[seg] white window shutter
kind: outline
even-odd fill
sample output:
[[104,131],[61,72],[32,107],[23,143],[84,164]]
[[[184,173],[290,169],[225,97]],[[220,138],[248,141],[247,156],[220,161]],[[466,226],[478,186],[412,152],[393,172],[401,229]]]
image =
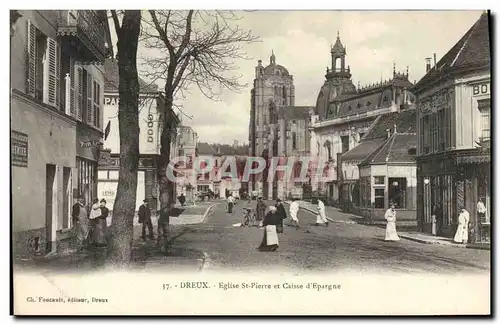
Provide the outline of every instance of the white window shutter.
[[100,114],[100,101],[101,103],[100,96],[100,85],[97,80],[93,80],[93,88],[94,92],[93,97],[93,125],[98,128],[100,129]]
[[71,116],[76,117],[76,102],[75,85],[76,77],[75,62],[73,57],[70,57],[70,70],[69,68],[70,74],[70,89],[69,93],[70,99],[69,104],[70,102],[70,108],[69,106],[70,114]]
[[83,113],[83,103],[84,105],[83,98],[84,98],[83,93],[83,68],[80,66],[76,66],[76,70],[75,77],[76,77],[75,84],[77,90],[76,93],[76,116],[79,121],[83,121],[82,111]]
[[93,79],[91,74],[87,72],[87,92],[86,97],[87,95],[86,108],[86,116],[84,117],[87,124],[92,125],[93,119],[92,121],[93,99]]
[[59,88],[58,67],[58,47],[57,42],[53,39],[47,37],[47,46],[44,65],[44,94],[43,98],[45,103],[58,108],[58,92]]
[[36,70],[35,66],[36,56],[36,27],[28,20],[28,47],[27,51],[28,56],[27,83],[27,94],[34,97],[35,95]]

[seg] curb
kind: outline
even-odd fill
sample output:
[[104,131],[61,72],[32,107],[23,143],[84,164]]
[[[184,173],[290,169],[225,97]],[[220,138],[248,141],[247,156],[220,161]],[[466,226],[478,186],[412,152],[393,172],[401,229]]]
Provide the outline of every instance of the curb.
[[218,203],[217,203],[210,205],[206,210],[203,216],[203,218],[201,222],[199,223],[203,223],[205,222],[208,215],[211,211]]

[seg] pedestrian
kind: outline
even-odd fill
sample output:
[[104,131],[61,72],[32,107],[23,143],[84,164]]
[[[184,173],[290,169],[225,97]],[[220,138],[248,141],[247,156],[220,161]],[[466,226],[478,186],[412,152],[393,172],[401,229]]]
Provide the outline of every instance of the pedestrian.
[[171,203],[169,203],[165,213],[158,209],[158,217],[157,234],[158,232],[157,239],[157,243],[160,247],[162,252],[166,252],[168,248],[169,223],[169,218],[173,211],[174,207]]
[[297,198],[292,198],[292,201],[289,208],[290,214],[290,216],[292,220],[295,224],[296,228],[299,228],[299,221],[297,216],[298,214],[299,209],[299,205],[296,199]]
[[100,217],[102,212],[100,208],[99,199],[95,198],[92,203],[89,216],[90,221],[89,224],[89,229],[90,237],[92,244],[97,246],[97,244],[96,240],[98,236],[97,231],[98,218]]
[[89,220],[87,214],[87,210],[85,207],[85,200],[83,197],[79,197],[77,203],[73,205],[72,210],[72,214],[74,229],[75,237],[77,242],[76,244],[78,250],[83,250],[85,247],[89,232]]
[[477,204],[477,206],[478,220],[481,222],[486,222],[486,216],[487,210],[481,198],[479,198],[479,200]]
[[442,203],[437,203],[434,213],[436,218],[436,235],[440,235],[442,233],[443,221],[444,216],[443,213]]
[[397,233],[396,228],[396,217],[395,204],[391,202],[390,207],[386,212],[385,214],[385,218],[387,222],[386,227],[385,240],[388,241],[399,241],[400,239]]
[[227,211],[228,213],[232,213],[233,211],[234,202],[234,198],[233,198],[232,194],[229,194],[227,197]]
[[178,199],[179,199],[179,204],[180,202],[181,206],[184,206],[186,200],[186,196],[185,198],[184,193],[181,193],[181,194]]
[[256,220],[259,221],[260,226],[261,226],[266,214],[265,215],[267,207],[261,196],[259,196],[257,200],[256,211]]
[[278,198],[276,201],[276,205],[275,206],[277,210],[277,212],[276,212],[279,218],[280,222],[277,226],[277,232],[280,233],[284,233],[283,220],[287,218],[286,210],[285,209],[281,200],[281,199]]
[[276,212],[276,207],[270,205],[269,210],[263,221],[264,231],[263,239],[258,249],[261,251],[277,251],[279,244],[276,228],[280,221],[280,219]]
[[454,242],[466,244],[468,241],[468,225],[470,218],[470,216],[467,210],[463,207],[462,206],[458,219],[458,223],[456,233],[454,237]]
[[139,209],[138,214],[139,220],[138,220],[142,225],[142,234],[141,238],[145,241],[146,241],[146,227],[148,228],[149,236],[150,239],[154,240],[154,236],[152,223],[151,218],[151,212],[149,206],[148,200],[144,199],[142,204]]
[[313,204],[317,204],[317,213],[316,226],[319,226],[320,224],[324,224],[327,228],[328,226],[328,221],[326,217],[325,205],[324,204],[319,198],[314,198],[313,200]]
[[93,234],[93,242],[95,246],[102,247],[107,245],[106,235],[107,231],[107,218],[109,215],[109,210],[106,206],[106,199],[101,199],[99,203],[100,215],[93,219],[95,224]]

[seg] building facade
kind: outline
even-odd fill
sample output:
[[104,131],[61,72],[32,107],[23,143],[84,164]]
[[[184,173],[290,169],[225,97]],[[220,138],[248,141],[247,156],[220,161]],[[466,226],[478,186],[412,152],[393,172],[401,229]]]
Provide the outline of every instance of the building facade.
[[[488,13],[483,13],[478,20],[457,43],[453,46],[433,68],[429,67],[426,75],[418,82],[413,90],[417,96],[418,106],[418,155],[417,159],[418,195],[418,218],[420,229],[425,232],[431,232],[431,216],[435,213],[438,220],[438,235],[452,237],[456,229],[460,209],[465,208],[471,215],[470,241],[490,241],[491,207],[491,158],[490,147],[491,81],[489,19]],[[486,213],[482,219],[477,212],[477,204],[480,199],[486,207]]]
[[[276,58],[273,52],[270,58],[270,64],[264,68],[260,59],[255,70],[254,86],[251,92],[251,102],[249,134],[249,155],[254,157],[258,156],[269,160],[273,157],[280,157],[296,155],[304,155],[309,156],[309,135],[310,107],[295,107],[295,90],[293,82],[293,77],[286,68],[276,63]],[[269,169],[269,163],[262,174],[252,178],[248,185],[249,191],[255,192],[267,199],[285,198],[292,192],[297,192],[297,187],[301,188],[302,184],[296,185],[285,180],[278,180],[276,176],[272,181],[268,181]]]
[[[145,198],[150,202],[150,208],[154,211],[160,208],[158,169],[157,165],[161,150],[161,131],[165,117],[165,102],[164,98],[155,85],[151,85],[140,79],[139,110],[139,164],[136,203],[137,210]],[[98,175],[98,190],[97,197],[106,199],[108,206],[112,208],[115,200],[118,183],[118,178],[120,158],[120,143],[118,119],[119,97],[118,89],[119,79],[117,61],[113,59],[107,59],[105,65],[105,71],[106,81],[104,89],[104,108],[103,113],[106,132],[104,144],[109,156],[99,162]],[[170,116],[178,122],[176,114],[171,112]],[[173,130],[173,135],[175,143],[176,130]]]
[[[404,72],[397,72],[394,65],[392,79],[381,81],[365,87],[355,86],[351,79],[351,70],[349,65],[346,66],[346,49],[337,34],[337,39],[331,50],[331,68],[327,68],[324,83],[320,90],[314,111],[311,117],[311,135],[310,140],[311,156],[319,160],[328,161],[328,175],[320,182],[313,182],[312,190],[333,204],[340,204],[348,199],[341,199],[341,183],[354,181],[359,178],[358,165],[362,160],[343,163],[340,156],[356,147],[367,132],[378,116],[398,111],[412,105],[414,98],[408,89],[414,85],[408,80],[408,69]],[[361,155],[360,159],[367,157]]]
[[112,56],[111,41],[106,11],[94,10],[20,10],[15,12],[17,19],[11,22],[10,80],[11,84],[11,118],[13,247],[17,254],[33,253],[42,254],[62,249],[69,243],[72,235],[71,207],[77,197],[83,196],[87,204],[97,195],[97,165],[102,145],[103,123],[102,117],[104,77],[102,68],[106,57]]
[[178,129],[176,145],[174,158],[177,157],[185,157],[186,162],[176,164],[176,169],[180,171],[177,176],[178,179],[176,183],[176,193],[179,195],[183,193],[188,201],[194,201],[196,197],[197,187],[197,174],[193,166],[197,154],[198,136],[191,126],[181,125]]

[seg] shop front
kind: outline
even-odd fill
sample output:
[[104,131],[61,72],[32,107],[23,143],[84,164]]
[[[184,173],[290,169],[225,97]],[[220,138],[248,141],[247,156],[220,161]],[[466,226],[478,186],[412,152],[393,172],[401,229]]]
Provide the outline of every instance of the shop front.
[[100,153],[102,149],[102,144],[101,140],[102,136],[102,132],[88,125],[78,122],[77,126],[76,153],[76,167],[77,171],[76,186],[73,193],[75,198],[79,197],[83,197],[87,206],[93,205],[92,204],[93,199],[97,198],[97,170]]
[[[491,203],[490,178],[490,155],[481,153],[479,149],[472,149],[442,154],[438,157],[428,157],[420,159],[418,165],[418,215],[419,227],[422,232],[431,234],[432,216],[436,216],[437,235],[452,238],[456,232],[458,216],[463,207],[470,213],[470,242],[490,242],[490,225],[491,221],[490,212]],[[486,213],[478,214],[478,203],[480,199],[486,209]]]

